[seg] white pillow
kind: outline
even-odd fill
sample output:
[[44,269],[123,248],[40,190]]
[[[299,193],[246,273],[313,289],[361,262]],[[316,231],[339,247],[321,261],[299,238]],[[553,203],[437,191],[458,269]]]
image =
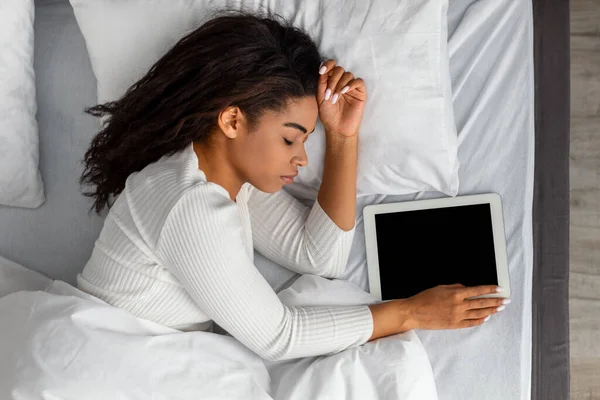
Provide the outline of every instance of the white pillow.
[[[241,1],[211,0],[70,0],[78,23],[85,39],[94,72],[98,82],[98,102],[117,100],[134,83],[173,45],[184,35],[212,17],[212,11],[222,8],[261,10],[268,9],[277,12],[311,35],[324,57],[336,59],[339,64],[365,80],[369,97],[361,128],[358,170],[358,194],[401,194],[433,190],[456,196],[458,188],[457,138],[452,109],[447,42],[446,20],[447,0],[408,0],[369,2],[358,0],[303,1],[277,0],[245,0]],[[321,124],[307,144],[309,166],[300,170],[299,182],[317,189],[321,181],[325,141]]]
[[36,118],[35,76],[33,67],[34,41],[33,23],[34,19],[34,0],[1,0],[0,5],[0,204],[5,205],[35,208],[41,205],[45,199],[41,177],[38,167],[39,156],[38,139],[38,129]]

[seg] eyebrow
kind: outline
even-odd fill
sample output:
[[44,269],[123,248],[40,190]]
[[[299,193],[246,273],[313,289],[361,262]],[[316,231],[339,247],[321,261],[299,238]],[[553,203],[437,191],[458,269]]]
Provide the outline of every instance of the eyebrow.
[[[296,128],[304,133],[307,133],[307,129],[303,126],[299,124],[292,122],[287,122],[283,124],[283,126],[288,127]],[[311,130],[311,133],[314,132],[314,128],[312,132]]]

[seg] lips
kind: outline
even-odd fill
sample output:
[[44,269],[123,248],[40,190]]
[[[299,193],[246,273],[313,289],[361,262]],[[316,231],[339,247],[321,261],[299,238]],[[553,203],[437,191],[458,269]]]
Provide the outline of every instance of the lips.
[[280,177],[284,183],[285,184],[290,184],[294,182],[294,178],[298,175],[297,171],[296,173],[288,175],[284,175]]

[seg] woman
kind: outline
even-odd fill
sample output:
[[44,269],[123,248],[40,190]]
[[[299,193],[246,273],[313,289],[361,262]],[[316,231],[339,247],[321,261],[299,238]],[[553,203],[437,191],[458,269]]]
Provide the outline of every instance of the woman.
[[[306,34],[282,21],[234,12],[212,19],[182,39],[118,100],[90,108],[87,112],[107,119],[86,153],[82,183],[91,185],[95,211],[101,212],[116,195],[88,264],[78,277],[78,288],[141,317],[184,331],[211,330],[213,321],[264,359],[275,360],[332,353],[382,337],[415,328],[431,329],[467,327],[481,324],[501,304],[499,299],[464,300],[469,297],[495,292],[496,287],[440,286],[410,298],[368,306],[299,308],[284,306],[253,264],[253,246],[272,260],[296,272],[336,278],[343,274],[354,232],[358,132],[367,96],[364,82],[329,59],[322,63],[316,45]],[[309,210],[281,189],[308,163],[304,145],[320,116],[326,132],[326,156],[321,188],[314,206]]]

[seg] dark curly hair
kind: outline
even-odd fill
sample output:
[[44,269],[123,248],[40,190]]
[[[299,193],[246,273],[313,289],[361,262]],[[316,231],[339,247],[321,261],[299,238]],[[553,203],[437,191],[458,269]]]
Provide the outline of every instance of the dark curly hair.
[[93,187],[82,194],[95,199],[91,209],[99,213],[106,207],[111,207],[110,199],[123,191],[127,177],[166,155],[182,150],[193,141],[205,141],[214,130],[220,112],[230,106],[237,106],[243,111],[252,129],[266,110],[283,111],[290,99],[316,95],[321,56],[313,40],[304,32],[294,27],[280,15],[269,13],[255,14],[245,11],[224,10],[217,13],[215,17],[184,37],[150,68],[145,76],[131,86],[120,99],[91,107],[84,110],[90,114],[104,119],[103,129],[94,137],[84,159],[85,168],[79,182]]

